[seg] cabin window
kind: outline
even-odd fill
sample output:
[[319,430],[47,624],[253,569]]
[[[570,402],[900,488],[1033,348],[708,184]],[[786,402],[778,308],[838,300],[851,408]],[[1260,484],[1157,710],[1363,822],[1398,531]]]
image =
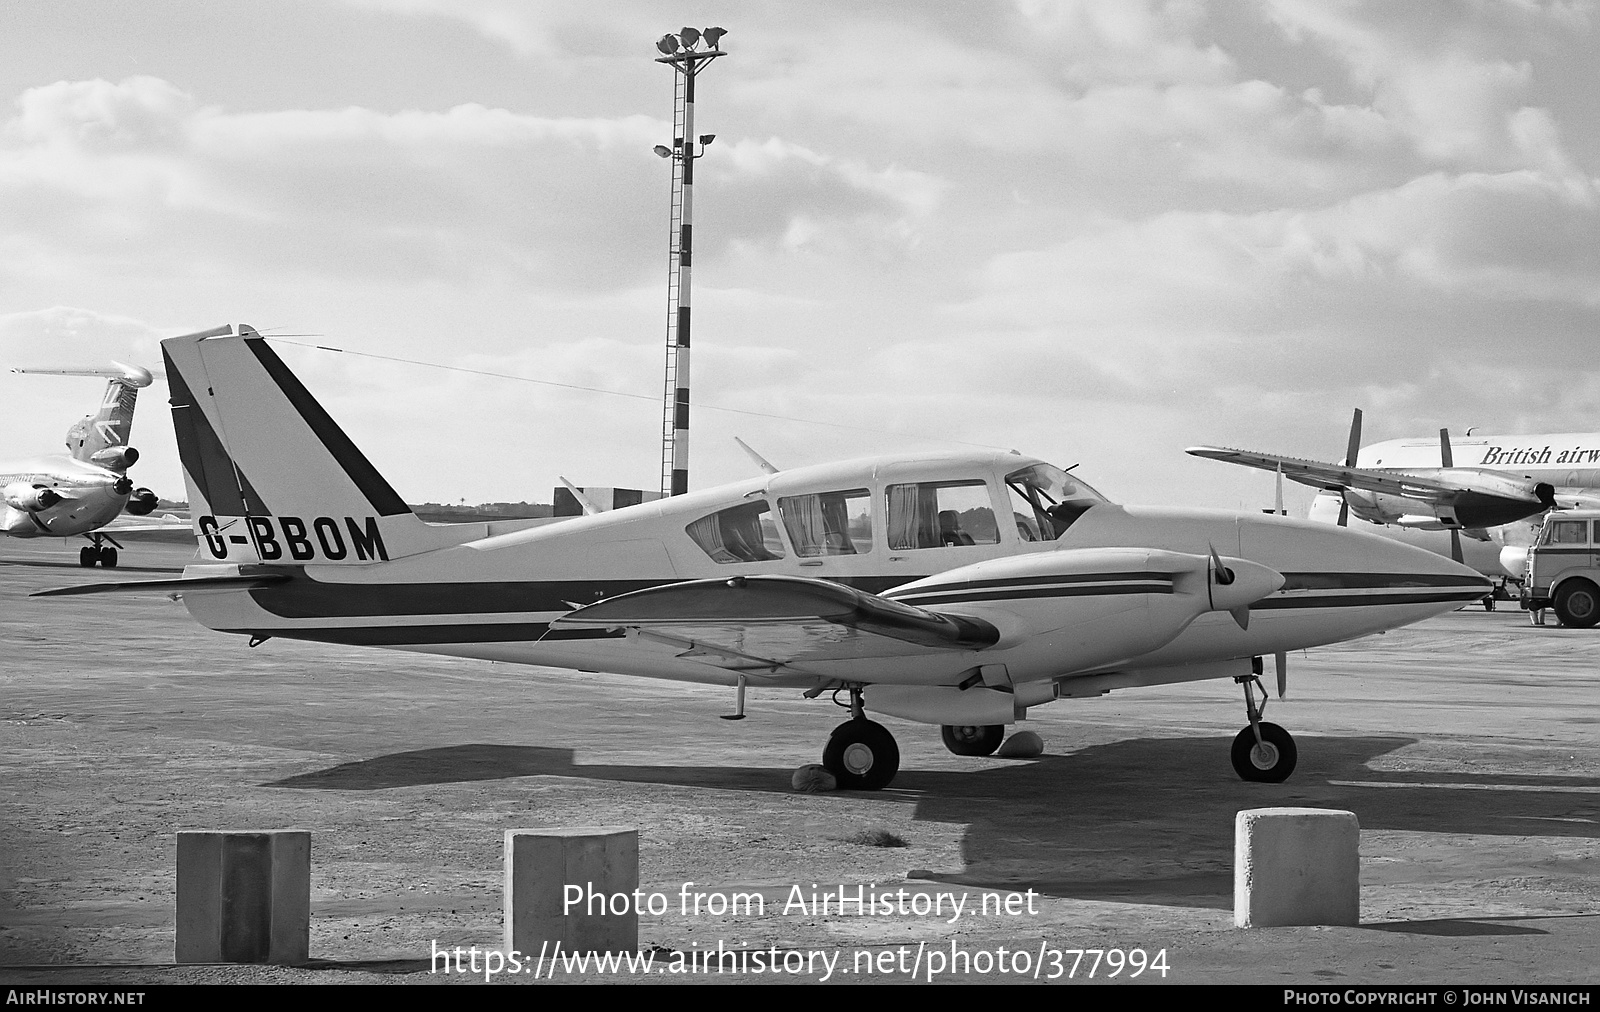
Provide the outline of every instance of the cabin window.
[[777,528],[769,514],[769,506],[765,500],[757,500],[721,510],[689,524],[686,531],[690,537],[715,562],[725,564],[776,560],[784,557],[785,553]]
[[981,480],[889,485],[887,491],[889,548],[896,550],[990,544],[999,543],[998,532],[986,483]]
[[1076,519],[1093,506],[1107,501],[1100,493],[1056,466],[1045,464],[1037,464],[1007,475],[1005,480],[1010,493],[1014,520],[1020,540],[1054,540],[1060,537]]
[[778,505],[785,529],[797,555],[804,557],[862,554],[870,553],[872,546],[872,534],[870,508],[871,493],[865,488],[779,498]]

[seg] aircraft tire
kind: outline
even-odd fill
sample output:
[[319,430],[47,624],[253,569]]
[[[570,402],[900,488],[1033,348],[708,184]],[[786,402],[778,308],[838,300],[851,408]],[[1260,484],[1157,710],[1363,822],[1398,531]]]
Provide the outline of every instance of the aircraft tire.
[[868,719],[852,719],[838,726],[832,733],[824,750],[822,764],[836,779],[841,789],[877,790],[887,786],[898,772],[899,752],[893,735],[882,725]]
[[1232,763],[1240,778],[1252,782],[1277,783],[1285,781],[1292,773],[1297,763],[1297,750],[1291,735],[1280,726],[1267,722],[1260,722],[1262,742],[1258,745],[1254,730],[1247,725],[1235,738],[1231,752]]
[[98,553],[93,547],[85,546],[80,550],[79,563],[82,568],[92,568],[98,561]]
[[1584,579],[1572,579],[1562,584],[1553,601],[1553,608],[1561,624],[1573,628],[1589,628],[1600,622],[1600,588]]
[[104,568],[116,568],[118,560],[118,554],[116,549],[107,547],[100,550],[100,565]]
[[993,754],[1000,747],[1005,735],[1005,725],[941,725],[941,737],[948,750],[955,755],[980,757]]

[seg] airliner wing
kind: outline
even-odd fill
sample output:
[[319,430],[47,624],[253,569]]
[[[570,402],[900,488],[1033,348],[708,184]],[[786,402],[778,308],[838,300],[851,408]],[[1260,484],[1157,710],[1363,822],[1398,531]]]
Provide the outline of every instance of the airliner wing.
[[982,649],[999,641],[998,630],[983,620],[941,614],[896,602],[828,581],[785,576],[754,576],[745,578],[697,580],[638,591],[588,605],[552,621],[552,630],[585,628],[622,629],[646,641],[683,648],[679,656],[735,670],[774,670],[808,662],[909,656]]
[[165,514],[159,518],[151,519],[124,516],[114,519],[98,530],[110,534],[168,531],[192,532],[191,523],[172,514]]
[[1447,506],[1469,489],[1456,484],[1437,481],[1411,474],[1363,469],[1290,457],[1220,447],[1196,446],[1185,451],[1192,455],[1275,472],[1281,470],[1285,478],[1316,488],[1332,491],[1354,488]]

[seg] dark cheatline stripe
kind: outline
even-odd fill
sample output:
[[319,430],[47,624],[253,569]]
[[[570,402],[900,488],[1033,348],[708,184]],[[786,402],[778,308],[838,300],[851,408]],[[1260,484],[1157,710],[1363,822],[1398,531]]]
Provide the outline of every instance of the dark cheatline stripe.
[[986,591],[968,592],[959,589],[942,593],[912,593],[892,599],[903,604],[951,604],[987,601],[1094,596],[1107,596],[1145,594],[1174,594],[1173,585],[1167,582],[1147,582],[1112,586],[1102,585],[1077,587],[998,589]]
[[338,463],[381,516],[403,515],[411,512],[401,498],[262,338],[245,340],[246,346],[252,351],[308,425]]
[[[251,592],[256,603],[274,615],[288,619],[369,617],[403,615],[489,614],[570,611],[573,607],[630,592],[684,581],[676,579],[650,580],[532,581],[405,584],[353,584],[317,582],[306,577],[302,566],[275,566],[270,568],[293,575],[291,582]],[[902,577],[864,577],[833,581],[873,594],[921,576],[910,575]]]
[[1140,571],[1127,572],[1057,575],[1003,578],[954,582],[939,588],[920,588],[910,593],[918,594],[931,593],[937,590],[962,590],[990,588],[1088,584],[1131,581],[1164,582],[1170,587],[1174,578],[1172,573]]
[[1392,594],[1311,595],[1288,598],[1269,597],[1253,603],[1249,606],[1251,610],[1277,610],[1284,609],[1357,607],[1457,602],[1469,603],[1481,600],[1488,587],[1482,590],[1470,591],[1451,591],[1434,593]]
[[1301,573],[1285,573],[1284,591],[1303,590],[1402,588],[1467,588],[1486,589],[1488,582],[1484,577],[1473,575],[1348,573],[1342,572],[1305,572]]
[[550,630],[547,623],[508,623],[504,624],[451,624],[386,627],[356,626],[341,628],[312,628],[226,629],[221,632],[361,646],[396,646],[465,643],[516,642],[611,639],[621,638],[625,633],[606,630]]
[[304,578],[302,567],[283,567],[298,570],[297,578],[286,584],[251,591],[256,603],[276,616],[293,619],[425,615],[491,614],[571,611],[573,606],[677,581],[645,580],[445,583],[431,584],[359,584],[323,583]]
[[214,514],[224,516],[267,515],[271,513],[237,468],[169,354],[162,349],[169,386],[174,428],[182,466],[193,480]]

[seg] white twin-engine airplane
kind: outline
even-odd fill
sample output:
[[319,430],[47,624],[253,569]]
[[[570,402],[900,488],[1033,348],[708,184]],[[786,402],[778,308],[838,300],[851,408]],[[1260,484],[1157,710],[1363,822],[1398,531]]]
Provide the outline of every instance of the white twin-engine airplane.
[[1285,651],[1340,641],[1428,618],[1484,596],[1488,582],[1449,559],[1350,530],[1259,514],[1117,506],[1059,467],[1012,452],[987,451],[859,460],[779,471],[734,484],[540,526],[519,522],[435,526],[420,521],[257,333],[224,328],[163,341],[178,441],[201,551],[181,580],[58,590],[176,589],[195,618],[212,629],[262,639],[278,636],[717,684],[736,688],[741,717],[746,685],[832,695],[852,716],[832,732],[822,759],[844,788],[877,789],[889,784],[900,765],[896,740],[864,710],[943,726],[944,743],[958,755],[988,755],[1031,706],[1126,687],[1230,677],[1242,686],[1249,723],[1233,743],[1233,764],[1245,780],[1282,781],[1296,763],[1292,737],[1260,717],[1268,695],[1260,680],[1263,655],[1277,654],[1280,696]]
[[[138,451],[128,444],[138,389],[151,385],[152,377],[146,369],[115,363],[116,369],[13,369],[18,373],[110,377],[99,412],[83,417],[67,431],[67,455],[52,455],[0,464],[0,499],[4,506],[0,529],[14,538],[86,536],[92,543],[80,550],[80,565],[111,567],[117,565],[117,542],[103,529],[125,511],[136,516],[147,516],[158,505],[158,498],[150,489],[135,487],[126,472],[138,460]],[[147,529],[141,526],[123,526],[117,530]]]

